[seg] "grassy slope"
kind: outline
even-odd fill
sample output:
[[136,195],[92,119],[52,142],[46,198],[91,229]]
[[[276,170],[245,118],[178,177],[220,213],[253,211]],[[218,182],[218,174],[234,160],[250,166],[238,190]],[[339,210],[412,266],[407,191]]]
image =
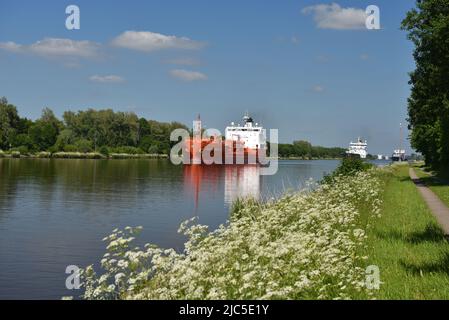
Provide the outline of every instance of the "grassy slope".
[[382,284],[380,290],[375,296],[379,299],[449,299],[449,245],[445,239],[442,232],[433,216],[422,199],[415,186],[408,176],[408,166],[400,166],[395,169],[395,175],[390,178],[387,184],[381,218],[376,221],[369,233],[368,264],[379,265]]
[[419,178],[421,178],[430,188],[433,191],[437,194],[439,198],[449,206],[449,185],[448,181],[441,178],[437,178],[423,171],[422,167],[420,166],[415,166],[414,169]]

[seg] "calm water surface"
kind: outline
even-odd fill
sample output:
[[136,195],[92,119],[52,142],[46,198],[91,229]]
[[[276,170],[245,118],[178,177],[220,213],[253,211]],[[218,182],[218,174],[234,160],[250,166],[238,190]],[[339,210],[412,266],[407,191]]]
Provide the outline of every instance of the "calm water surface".
[[99,261],[105,251],[105,243],[100,240],[117,227],[142,225],[144,229],[137,244],[150,243],[165,247],[172,247],[182,251],[184,238],[176,232],[181,222],[194,216],[199,216],[199,222],[214,228],[228,219],[229,207],[237,197],[252,196],[261,199],[277,195],[286,190],[304,188],[308,179],[318,180],[326,173],[332,172],[339,162],[331,160],[315,161],[280,161],[278,174],[271,176],[260,176],[258,167],[251,166],[195,166],[189,167],[175,166],[164,160],[73,160],[27,159],[0,159],[0,299],[57,299],[65,295],[78,296],[77,292],[65,290],[65,267],[72,264],[82,267]]

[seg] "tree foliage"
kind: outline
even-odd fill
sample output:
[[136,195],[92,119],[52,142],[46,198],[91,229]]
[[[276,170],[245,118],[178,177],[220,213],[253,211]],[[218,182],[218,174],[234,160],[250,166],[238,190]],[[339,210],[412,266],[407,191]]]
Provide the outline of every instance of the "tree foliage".
[[74,112],[70,111],[64,112],[62,121],[57,118],[51,109],[44,107],[41,117],[34,122],[19,116],[16,107],[8,103],[7,98],[0,98],[0,149],[20,148],[20,150],[39,151],[77,151],[81,152],[100,151],[106,155],[110,152],[125,153],[161,153],[168,154],[171,147],[170,134],[176,128],[189,129],[184,125],[178,122],[164,123],[139,117],[131,112],[115,112],[111,109],[99,110],[89,109],[85,111]]
[[305,141],[301,140],[302,141],[295,141],[291,144],[278,144],[278,150],[279,156],[285,158],[293,157],[306,159],[319,158],[338,158],[342,157],[345,153],[345,149],[336,147],[331,148],[318,146],[312,146],[310,142]]
[[411,145],[425,156],[426,163],[436,169],[449,170],[449,36],[449,0],[418,0],[415,8],[410,11],[402,23],[402,29],[408,31],[408,38],[415,44],[414,57],[417,69],[410,73],[410,83],[412,87],[411,95],[408,100],[409,127],[412,131],[411,136]]

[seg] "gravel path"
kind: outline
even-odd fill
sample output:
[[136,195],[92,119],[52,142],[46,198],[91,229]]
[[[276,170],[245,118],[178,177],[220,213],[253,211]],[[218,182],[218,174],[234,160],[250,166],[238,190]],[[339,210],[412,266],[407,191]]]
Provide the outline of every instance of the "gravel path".
[[443,229],[446,236],[449,236],[449,207],[439,199],[437,195],[426,186],[418,177],[415,172],[413,168],[409,168],[409,173],[410,177],[413,181],[430,209],[437,219],[439,223]]

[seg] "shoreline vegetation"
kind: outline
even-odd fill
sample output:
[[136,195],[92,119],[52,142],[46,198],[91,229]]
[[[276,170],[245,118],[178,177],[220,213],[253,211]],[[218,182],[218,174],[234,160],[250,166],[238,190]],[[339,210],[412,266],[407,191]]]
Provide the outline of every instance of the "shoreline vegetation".
[[347,158],[344,163],[354,162],[353,171],[348,164],[326,178],[325,182],[314,186],[313,190],[286,194],[280,198],[264,202],[244,198],[234,203],[228,222],[212,232],[194,218],[182,223],[178,231],[187,237],[184,252],[162,248],[149,244],[137,249],[133,242],[141,229],[128,227],[123,230],[114,230],[112,234],[103,239],[107,244],[107,251],[100,263],[103,270],[98,276],[92,265],[81,271],[85,290],[83,298],[88,299],[346,299],[357,296],[371,296],[365,285],[365,257],[363,253],[367,231],[380,212],[384,171],[368,165],[359,160]]
[[[122,112],[109,109],[97,110],[91,109],[76,112],[70,111],[63,112],[62,120],[57,118],[51,109],[44,107],[40,118],[34,121],[19,116],[16,106],[9,103],[4,96],[0,101],[0,156],[13,157],[48,157],[48,153],[59,158],[109,158],[112,153],[114,158],[156,158],[167,157],[171,149],[177,142],[170,141],[170,133],[176,129],[184,129],[192,133],[184,124],[175,121],[167,123],[139,117],[134,112]],[[278,143],[279,157],[285,159],[334,159],[343,157],[345,153],[344,148],[314,146],[306,141],[295,141],[290,144]]]
[[[165,154],[158,154],[138,153],[134,154],[126,153],[115,153],[103,154],[99,152],[56,152],[52,153],[43,151],[35,153],[22,153],[19,151],[9,151],[5,152],[0,149],[0,158],[15,158],[38,159],[51,159],[49,158],[58,159],[169,159],[169,155]],[[343,157],[311,157],[313,158],[305,157],[267,157],[268,160],[307,160],[341,160]]]
[[169,159],[168,155],[164,154],[144,154],[146,153],[139,154],[117,153],[111,153],[106,155],[98,152],[90,152],[86,153],[80,152],[54,152],[56,153],[44,152],[21,154],[19,151],[3,152],[0,149],[0,158],[15,158],[38,159]]
[[[311,189],[287,194],[266,202],[244,199],[236,201],[231,209],[229,221],[213,232],[193,218],[181,224],[179,232],[186,236],[185,250],[181,252],[148,244],[141,248],[133,246],[134,239],[142,231],[142,227],[119,229],[103,239],[107,244],[107,251],[101,260],[101,270],[97,275],[92,264],[81,271],[85,291],[82,298],[87,299],[445,299],[449,298],[449,246],[441,229],[408,176],[408,164],[396,164],[379,168],[357,159],[345,158],[336,170]],[[367,269],[371,266],[379,267],[380,285],[378,289],[369,286]]]

